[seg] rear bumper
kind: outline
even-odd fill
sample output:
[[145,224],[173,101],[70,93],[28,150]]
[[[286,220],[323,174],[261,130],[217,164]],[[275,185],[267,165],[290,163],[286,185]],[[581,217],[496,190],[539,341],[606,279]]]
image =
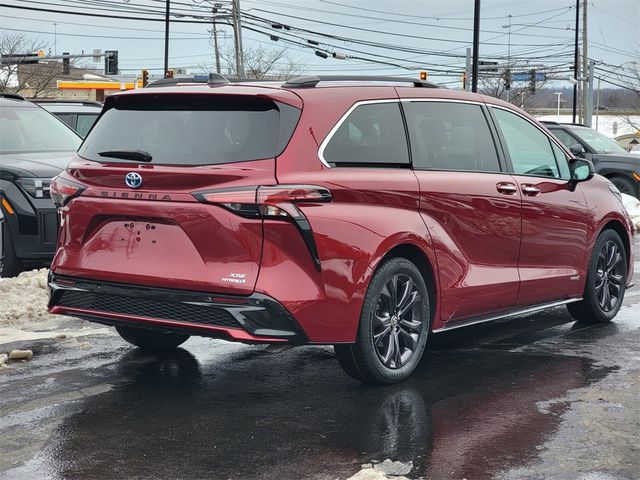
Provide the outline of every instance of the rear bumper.
[[116,326],[123,325],[226,339],[248,343],[278,343],[285,342],[295,344],[307,343],[308,339],[291,314],[277,301],[265,295],[255,293],[249,296],[230,296],[114,283],[59,276],[49,273],[50,298],[48,308],[51,313],[69,315],[104,324]]

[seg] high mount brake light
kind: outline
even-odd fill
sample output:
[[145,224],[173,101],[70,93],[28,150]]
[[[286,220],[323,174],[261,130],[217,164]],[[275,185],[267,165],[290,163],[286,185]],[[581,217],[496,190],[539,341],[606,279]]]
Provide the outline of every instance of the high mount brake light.
[[244,217],[288,220],[294,222],[301,234],[309,250],[317,270],[320,271],[320,261],[313,233],[308,220],[303,213],[295,204],[300,203],[323,203],[332,201],[331,191],[323,187],[311,185],[280,185],[276,186],[243,187],[220,189],[196,192],[191,195],[202,202],[218,205]]
[[71,199],[81,194],[86,188],[85,186],[67,179],[58,176],[51,179],[50,190],[50,196],[54,203],[58,207],[62,207]]

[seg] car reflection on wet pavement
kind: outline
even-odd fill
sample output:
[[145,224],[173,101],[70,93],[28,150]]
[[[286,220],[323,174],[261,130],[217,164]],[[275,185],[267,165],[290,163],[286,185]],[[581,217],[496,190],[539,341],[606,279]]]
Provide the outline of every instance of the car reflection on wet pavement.
[[545,412],[539,403],[562,398],[570,391],[594,384],[620,369],[620,365],[590,359],[587,346],[634,336],[638,345],[640,296],[630,295],[617,323],[601,326],[586,326],[573,323],[564,309],[441,334],[430,338],[430,351],[415,374],[402,384],[383,387],[366,387],[343,375],[329,347],[299,347],[280,354],[268,354],[263,347],[238,345],[209,339],[192,339],[171,354],[149,355],[125,346],[116,336],[98,335],[86,338],[91,348],[84,349],[53,340],[39,340],[31,367],[1,376],[0,434],[6,441],[0,448],[0,476],[7,478],[143,478],[324,479],[347,478],[359,470],[361,464],[388,459],[414,462],[409,477],[489,479],[532,461],[558,428],[569,402],[553,401]]

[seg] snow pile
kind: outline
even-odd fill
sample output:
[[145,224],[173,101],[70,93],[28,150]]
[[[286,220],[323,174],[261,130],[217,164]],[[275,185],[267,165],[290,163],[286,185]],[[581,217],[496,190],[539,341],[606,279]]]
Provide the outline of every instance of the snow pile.
[[634,226],[634,230],[636,235],[640,235],[640,200],[639,200],[632,196],[624,194],[622,195],[623,204],[629,215],[631,219]]
[[19,277],[4,279],[0,284],[0,328],[9,327],[18,327],[36,324],[45,328],[59,323],[59,318],[48,313],[47,308],[48,295],[47,286],[47,269],[42,269],[20,273]]

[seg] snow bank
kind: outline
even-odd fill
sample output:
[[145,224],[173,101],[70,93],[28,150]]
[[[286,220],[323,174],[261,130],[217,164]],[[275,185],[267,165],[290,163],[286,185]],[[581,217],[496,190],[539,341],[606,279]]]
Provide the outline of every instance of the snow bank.
[[622,194],[623,205],[624,205],[634,225],[636,235],[640,235],[640,201],[634,197],[626,194]]
[[49,314],[46,308],[48,299],[47,282],[47,269],[42,269],[20,273],[19,277],[4,279],[0,283],[0,328],[11,327],[35,326],[45,328],[54,327],[60,323],[60,317]]

